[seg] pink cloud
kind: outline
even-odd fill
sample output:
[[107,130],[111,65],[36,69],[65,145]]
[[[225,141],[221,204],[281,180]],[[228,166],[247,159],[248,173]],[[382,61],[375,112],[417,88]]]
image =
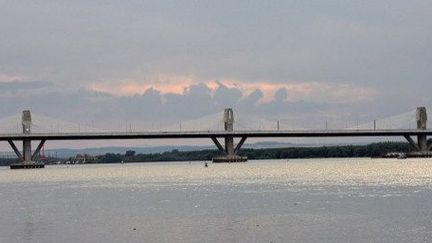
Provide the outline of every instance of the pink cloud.
[[0,82],[8,82],[18,80],[22,80],[26,78],[25,76],[18,75],[14,75],[4,74],[0,73]]
[[203,83],[213,92],[222,85],[231,88],[239,89],[245,97],[257,89],[262,90],[263,97],[259,102],[264,103],[271,102],[274,98],[274,94],[280,89],[285,89],[288,94],[288,101],[293,101],[302,100],[306,101],[345,102],[356,102],[369,100],[377,95],[377,91],[364,87],[355,86],[350,84],[336,84],[312,81],[297,82],[277,83],[265,81],[255,82],[245,82],[234,80],[213,81],[211,80],[199,82],[192,77],[187,76],[181,77],[165,76],[148,82],[128,81],[128,80],[112,83],[99,82],[91,84],[88,88],[92,90],[109,93],[120,96],[128,96],[145,93],[148,89],[152,88],[164,94],[172,93],[173,94],[184,94],[187,89],[192,85]]
[[110,82],[97,82],[90,84],[89,89],[91,90],[109,93],[116,95],[123,96],[127,96],[145,93],[148,89],[152,88],[159,91],[163,94],[171,93],[176,94],[183,94],[186,88],[196,83],[192,77],[187,76],[183,76],[179,77],[175,76],[162,75],[157,77],[152,78],[151,81],[140,82],[133,80],[126,80],[118,81],[114,83]]

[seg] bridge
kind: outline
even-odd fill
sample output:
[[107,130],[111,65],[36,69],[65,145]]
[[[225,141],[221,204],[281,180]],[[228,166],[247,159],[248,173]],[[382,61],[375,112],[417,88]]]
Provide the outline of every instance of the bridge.
[[[214,158],[212,162],[244,162],[248,158],[237,155],[247,138],[271,138],[314,137],[391,137],[405,137],[415,151],[419,154],[431,156],[432,143],[427,140],[428,136],[432,135],[432,129],[427,129],[427,115],[425,107],[418,107],[416,113],[417,129],[353,129],[323,130],[234,130],[234,114],[232,109],[225,109],[223,117],[224,131],[176,131],[154,132],[86,132],[64,133],[60,132],[56,133],[32,133],[31,130],[32,123],[30,110],[23,111],[21,121],[23,133],[14,133],[0,134],[0,141],[7,141],[10,145],[21,162],[11,165],[11,168],[43,168],[44,164],[35,162],[38,158],[40,152],[46,141],[51,140],[104,140],[127,139],[178,139],[207,138],[212,140],[221,153],[222,156]],[[31,147],[32,141],[40,141],[37,147],[33,152]],[[22,142],[22,153],[15,144],[16,141]],[[240,140],[235,146],[234,138],[240,138]],[[220,139],[225,140],[222,146]],[[411,137],[417,137],[417,142]]]

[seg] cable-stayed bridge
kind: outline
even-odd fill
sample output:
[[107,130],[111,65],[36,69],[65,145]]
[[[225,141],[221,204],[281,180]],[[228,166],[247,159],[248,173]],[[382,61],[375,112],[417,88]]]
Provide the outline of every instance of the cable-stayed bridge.
[[[224,127],[223,116],[222,112],[208,115],[195,119],[172,122],[165,122],[165,124],[158,122],[127,120],[117,122],[110,127],[102,125],[97,121],[69,121],[63,120],[53,117],[45,116],[32,112],[32,133],[61,133],[96,132],[106,132],[167,131],[223,131]],[[351,129],[355,130],[360,129],[411,129],[416,127],[416,111],[415,109],[408,112],[364,123],[358,122],[341,123],[337,124],[331,120],[322,119],[314,124],[305,124],[304,119],[316,119],[316,117],[298,119],[280,116],[265,117],[261,115],[254,115],[240,111],[236,111],[235,117],[234,130],[278,130],[279,123],[279,130],[332,130]],[[9,133],[22,133],[21,112],[11,116],[0,119],[0,134]],[[428,127],[432,126],[432,120],[428,120]]]
[[[429,154],[432,147],[432,143],[428,143],[427,136],[432,135],[432,130],[427,128],[427,116],[425,107],[418,107],[414,114],[410,112],[390,119],[404,122],[409,121],[417,121],[416,128],[383,129],[377,127],[377,120],[370,124],[360,125],[356,128],[338,129],[282,129],[278,120],[274,129],[262,129],[264,123],[260,122],[261,129],[245,128],[247,129],[235,129],[244,126],[243,118],[237,118],[235,122],[242,121],[235,127],[233,109],[225,109],[222,119],[215,117],[211,117],[211,122],[206,119],[198,119],[184,127],[180,123],[178,129],[172,127],[162,131],[133,131],[131,126],[129,131],[113,132],[100,130],[91,126],[83,126],[68,122],[57,121],[41,116],[34,116],[28,111],[23,111],[20,123],[17,116],[1,119],[2,128],[6,127],[9,132],[0,134],[0,141],[7,141],[22,162],[11,167],[18,168],[26,168],[43,167],[43,165],[35,163],[43,146],[47,140],[107,140],[130,139],[179,139],[210,138],[224,156],[213,159],[217,162],[233,162],[244,161],[248,159],[237,154],[247,138],[257,138],[325,137],[405,137],[417,153]],[[188,128],[195,123],[204,124],[209,128],[204,130]],[[32,141],[40,141],[36,149],[32,151],[31,145]],[[22,153],[15,144],[16,141],[22,141]],[[239,142],[235,146],[233,138],[240,138]],[[417,142],[411,137],[416,136]],[[224,140],[224,145],[218,140]],[[382,119],[378,124],[383,123]]]

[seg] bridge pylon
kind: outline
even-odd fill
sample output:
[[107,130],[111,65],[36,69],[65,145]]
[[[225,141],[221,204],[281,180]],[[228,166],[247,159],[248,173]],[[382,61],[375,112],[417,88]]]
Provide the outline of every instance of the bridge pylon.
[[[8,140],[10,145],[16,154],[20,161],[19,163],[15,163],[10,166],[11,169],[22,169],[39,168],[43,168],[45,164],[36,162],[35,161],[39,155],[40,151],[44,145],[45,140],[41,140],[36,150],[32,153],[32,144],[30,139],[22,139],[23,145],[22,154],[16,146],[13,140]],[[31,112],[28,110],[24,110],[22,113],[22,117],[21,121],[23,130],[23,134],[31,134],[31,123],[32,125]]]
[[[223,156],[213,158],[213,162],[217,163],[220,162],[246,162],[248,157],[236,155],[248,137],[242,137],[238,144],[234,148],[234,136],[229,135],[224,137],[225,145],[224,147],[221,145],[216,137],[211,138],[220,151],[223,153]],[[224,122],[224,130],[227,132],[234,132],[234,114],[232,108],[228,108],[224,110],[223,120]]]
[[[414,141],[409,135],[405,135],[405,137],[415,151],[414,153],[420,155],[432,155],[431,148],[432,150],[432,142],[428,144],[427,135],[425,134],[420,134],[418,135],[417,136],[417,142]],[[420,130],[426,130],[427,128],[427,111],[425,107],[417,107],[416,114],[417,129]]]

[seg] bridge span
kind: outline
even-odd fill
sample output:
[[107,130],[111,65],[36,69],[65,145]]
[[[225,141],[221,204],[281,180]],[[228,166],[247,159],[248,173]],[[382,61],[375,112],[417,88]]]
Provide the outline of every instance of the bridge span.
[[[0,134],[0,141],[8,141],[14,151],[21,162],[10,167],[19,168],[23,168],[44,167],[34,162],[38,158],[40,150],[48,140],[91,140],[138,139],[180,139],[203,138],[210,138],[223,155],[214,160],[220,162],[246,161],[247,158],[236,155],[247,138],[261,138],[265,137],[272,138],[313,137],[388,137],[401,136],[406,138],[415,151],[422,153],[429,153],[432,148],[432,142],[428,142],[427,137],[432,135],[432,129],[426,129],[427,116],[425,107],[419,107],[417,110],[417,129],[365,129],[315,130],[233,130],[234,116],[232,109],[225,109],[224,114],[224,119],[225,131],[187,131],[153,132],[108,132],[48,133],[31,133],[31,115],[30,111],[23,111],[22,119],[23,133]],[[34,152],[31,150],[31,141],[41,141]],[[23,145],[22,154],[15,144],[15,141],[22,141]],[[238,144],[234,146],[234,138],[240,138]],[[218,141],[221,139],[225,140],[223,145]],[[411,137],[416,136],[417,142]]]
[[348,129],[342,129],[338,130],[248,130],[226,131],[178,131],[156,132],[100,132],[60,133],[38,133],[24,134],[20,133],[4,134],[0,134],[0,141],[5,141],[14,140],[21,141],[29,139],[32,140],[108,140],[131,139],[180,139],[203,138],[224,138],[228,136],[239,138],[245,137],[250,138],[259,138],[266,137],[270,138],[291,137],[377,137],[408,136],[432,135],[432,129],[418,130],[420,129],[358,129],[354,130]]

